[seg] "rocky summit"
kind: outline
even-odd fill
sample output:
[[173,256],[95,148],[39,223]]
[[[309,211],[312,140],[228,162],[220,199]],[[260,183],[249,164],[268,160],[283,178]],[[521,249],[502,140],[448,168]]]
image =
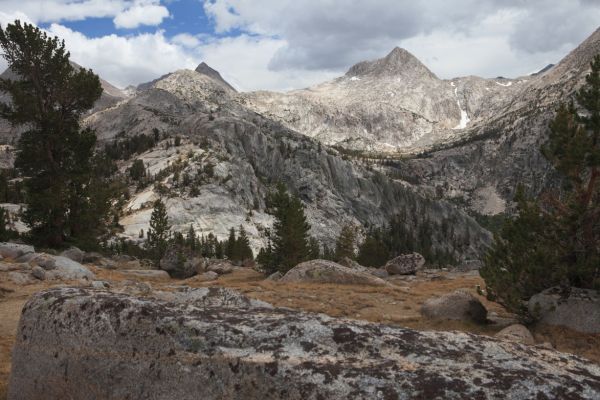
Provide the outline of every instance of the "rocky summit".
[[187,296],[183,303],[173,296],[166,301],[112,293],[101,290],[63,288],[37,293],[24,307],[13,355],[13,365],[8,394],[9,400],[33,400],[53,398],[101,399],[105,400],[131,398],[160,399],[215,399],[320,399],[508,398],[515,399],[547,398],[596,399],[600,394],[600,368],[572,355],[457,332],[421,332],[378,324],[332,318],[254,303],[224,290],[204,290],[200,296]]

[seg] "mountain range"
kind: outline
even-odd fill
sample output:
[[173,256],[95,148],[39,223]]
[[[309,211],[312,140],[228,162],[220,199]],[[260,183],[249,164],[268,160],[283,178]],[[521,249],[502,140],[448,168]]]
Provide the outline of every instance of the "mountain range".
[[[229,228],[244,225],[255,251],[266,243],[266,232],[274,220],[266,211],[265,194],[281,181],[304,202],[313,235],[330,247],[344,224],[360,226],[363,233],[371,227],[382,226],[397,216],[415,239],[426,236],[433,251],[463,261],[478,258],[490,243],[492,235],[481,223],[481,216],[509,213],[515,189],[521,183],[532,194],[557,184],[557,178],[538,150],[546,138],[548,125],[559,102],[570,99],[583,82],[593,56],[600,53],[600,29],[557,64],[525,77],[486,79],[473,76],[441,80],[408,51],[396,47],[383,59],[362,62],[351,67],[345,75],[307,89],[281,93],[263,91],[239,94],[219,73],[202,62],[195,71],[180,70],[123,91],[103,81],[104,94],[83,122],[96,130],[101,145],[137,135],[160,133],[164,139],[158,146],[139,155],[151,175],[157,176],[158,184],[132,189],[131,199],[122,212],[123,236],[136,240],[141,230],[147,231],[153,199],[164,197],[174,229],[184,232],[192,224],[198,233],[212,233],[224,240]],[[0,139],[12,144],[19,133],[0,122]],[[133,160],[119,162],[122,173],[128,170]],[[166,145],[177,136],[182,144],[177,146]]]

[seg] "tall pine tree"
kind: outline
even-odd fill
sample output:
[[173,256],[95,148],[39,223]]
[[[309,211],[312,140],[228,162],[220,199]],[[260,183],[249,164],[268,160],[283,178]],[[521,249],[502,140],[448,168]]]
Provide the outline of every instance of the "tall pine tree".
[[158,266],[167,249],[170,233],[171,226],[169,224],[168,217],[165,205],[159,198],[155,202],[149,225],[150,225],[147,234],[147,246],[153,257],[155,264]]
[[80,238],[94,233],[94,228],[101,225],[105,215],[99,214],[93,203],[94,176],[91,162],[96,141],[95,133],[88,129],[80,129],[79,123],[81,115],[91,108],[102,92],[99,78],[90,70],[73,68],[69,60],[69,55],[59,38],[49,36],[33,25],[16,22],[0,29],[0,46],[9,67],[19,78],[14,80],[0,78],[0,90],[11,95],[11,103],[2,105],[0,115],[14,125],[27,127],[18,143],[18,153],[15,165],[22,175],[26,177],[27,205],[23,218],[31,229],[31,235],[35,242],[54,247],[62,246],[65,240]]

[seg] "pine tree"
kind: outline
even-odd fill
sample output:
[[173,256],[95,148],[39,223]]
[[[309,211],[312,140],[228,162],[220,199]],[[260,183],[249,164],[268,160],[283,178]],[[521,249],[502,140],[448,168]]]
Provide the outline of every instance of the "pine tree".
[[302,203],[297,197],[289,195],[283,185],[279,184],[277,190],[271,197],[268,202],[270,207],[274,210],[275,222],[273,226],[273,235],[272,239],[273,247],[273,259],[272,261],[280,272],[284,273],[298,264],[308,259],[309,255],[309,242],[308,244],[310,226],[306,220]]
[[235,244],[234,259],[237,261],[242,261],[253,260],[253,253],[249,241],[247,234],[243,226],[240,226],[239,231],[239,235]]
[[153,257],[156,265],[158,266],[166,251],[170,234],[170,230],[171,226],[169,224],[166,208],[163,202],[159,199],[155,201],[149,225],[150,225],[147,234],[147,246]]
[[355,245],[356,235],[355,228],[351,225],[344,225],[341,231],[336,242],[335,255],[336,261],[340,261],[344,258],[354,259],[356,257],[355,252]]
[[8,241],[10,238],[9,230],[7,227],[9,221],[8,220],[8,213],[5,209],[0,207],[0,241]]
[[373,267],[377,268],[383,266],[389,259],[389,251],[383,242],[379,238],[372,234],[369,234],[359,248],[359,253],[357,259],[358,263],[364,266]]
[[186,245],[191,249],[189,250],[195,251],[197,247],[197,237],[194,229],[192,224],[190,224],[190,228],[188,230],[186,238]]
[[17,21],[0,30],[0,46],[10,69],[21,78],[17,80],[0,79],[0,89],[11,96],[11,104],[2,104],[0,115],[14,125],[26,127],[18,143],[18,153],[15,165],[22,175],[26,177],[27,205],[23,218],[31,229],[30,233],[35,242],[54,247],[63,245],[65,239],[78,238],[91,235],[102,225],[105,214],[98,214],[98,211],[105,211],[106,207],[97,208],[92,202],[96,197],[90,192],[94,188],[92,159],[96,138],[95,133],[89,129],[81,130],[79,124],[81,115],[91,108],[102,92],[99,78],[90,70],[74,68],[69,61],[69,55],[63,43],[56,37],[52,38],[33,25]]
[[225,246],[225,253],[226,257],[230,260],[234,260],[234,259],[236,255],[235,253],[236,249],[236,240],[235,229],[232,227],[230,230],[229,236]]

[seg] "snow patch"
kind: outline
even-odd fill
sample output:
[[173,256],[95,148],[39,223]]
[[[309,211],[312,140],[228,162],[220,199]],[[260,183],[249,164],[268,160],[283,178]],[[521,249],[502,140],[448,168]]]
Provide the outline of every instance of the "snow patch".
[[507,87],[512,86],[513,82],[504,83],[498,82],[496,81],[495,83],[500,86]]
[[[462,109],[459,98],[458,97],[458,92],[457,94],[458,89],[459,88],[455,87],[454,92],[456,98],[457,104],[460,110],[461,114],[461,118],[459,124],[455,127],[452,129],[456,130],[461,129],[465,129],[470,121],[470,119],[468,116],[467,111]],[[451,86],[455,86],[453,82]]]
[[352,81],[360,81],[360,78],[355,76],[354,76],[349,79]]

